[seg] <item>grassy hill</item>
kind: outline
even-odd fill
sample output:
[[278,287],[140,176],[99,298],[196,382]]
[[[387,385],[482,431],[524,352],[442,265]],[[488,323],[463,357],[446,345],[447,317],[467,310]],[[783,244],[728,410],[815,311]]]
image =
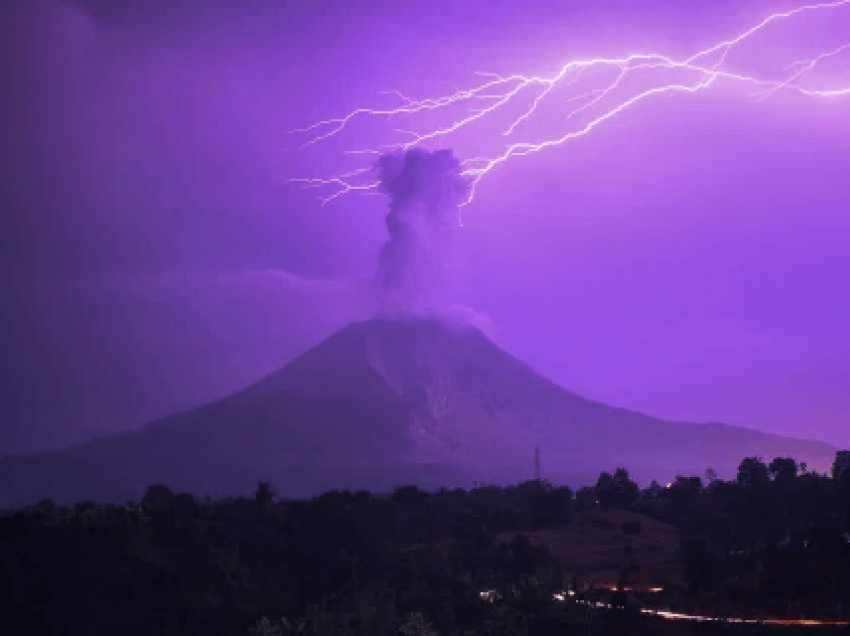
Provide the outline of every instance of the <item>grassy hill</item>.
[[[628,582],[644,587],[677,585],[682,582],[682,569],[679,556],[679,535],[674,527],[642,514],[620,510],[600,510],[580,513],[568,524],[531,532],[509,532],[499,535],[498,541],[509,543],[519,534],[526,534],[533,546],[545,548],[551,555],[576,573],[578,581],[601,582],[605,581],[616,582],[627,571]],[[628,534],[624,531],[624,524],[638,524],[639,532]]]

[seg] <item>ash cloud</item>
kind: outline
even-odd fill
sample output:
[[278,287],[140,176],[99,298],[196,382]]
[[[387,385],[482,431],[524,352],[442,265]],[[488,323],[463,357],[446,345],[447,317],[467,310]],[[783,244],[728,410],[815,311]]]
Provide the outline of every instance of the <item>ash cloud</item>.
[[435,310],[450,303],[457,290],[458,265],[454,237],[458,227],[459,204],[469,192],[470,182],[463,176],[460,163],[451,150],[426,151],[420,148],[381,155],[377,164],[381,189],[390,199],[386,222],[389,238],[380,251],[379,263],[383,313],[415,313]]

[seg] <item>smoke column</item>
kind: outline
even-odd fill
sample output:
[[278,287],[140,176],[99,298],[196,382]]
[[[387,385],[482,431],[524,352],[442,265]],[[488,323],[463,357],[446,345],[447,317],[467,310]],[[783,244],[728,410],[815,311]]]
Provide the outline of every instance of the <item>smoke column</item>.
[[437,310],[449,304],[457,283],[457,263],[453,237],[459,226],[459,205],[469,193],[470,180],[462,175],[462,166],[451,150],[428,151],[415,148],[381,155],[377,163],[380,188],[390,199],[386,222],[389,238],[380,251],[379,266],[383,313],[400,314]]

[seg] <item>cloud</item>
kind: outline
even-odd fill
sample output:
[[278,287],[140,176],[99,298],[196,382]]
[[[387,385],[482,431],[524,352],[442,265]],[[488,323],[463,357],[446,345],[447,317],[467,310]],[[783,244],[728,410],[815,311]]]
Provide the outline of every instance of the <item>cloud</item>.
[[225,275],[218,279],[221,284],[230,285],[250,284],[272,292],[283,290],[295,292],[308,295],[313,294],[354,294],[363,293],[366,287],[363,282],[352,279],[324,279],[304,277],[282,269],[262,269],[260,270],[245,270],[235,274]]

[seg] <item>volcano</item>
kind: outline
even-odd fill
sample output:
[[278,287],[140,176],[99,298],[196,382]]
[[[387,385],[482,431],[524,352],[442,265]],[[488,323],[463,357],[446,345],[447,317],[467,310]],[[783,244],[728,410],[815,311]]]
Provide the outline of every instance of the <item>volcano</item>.
[[676,474],[701,474],[708,466],[729,477],[744,456],[790,456],[822,471],[830,465],[836,449],[826,443],[781,437],[737,426],[670,422],[585,399],[550,381],[503,350],[474,327],[454,325],[432,318],[380,319],[351,324],[255,384],[219,401],[158,420],[136,430],[53,452],[4,458],[0,463],[0,507],[27,505],[45,497],[61,503],[88,499],[119,502],[138,499],[149,484],[162,483],[177,491],[217,495],[250,494],[259,480],[268,480],[284,496],[305,497],[334,488],[385,491],[405,483],[431,488],[472,485],[473,481],[502,483],[531,478],[534,450],[539,447],[546,479],[575,486],[592,483],[600,471],[625,466],[640,481],[671,479]]

